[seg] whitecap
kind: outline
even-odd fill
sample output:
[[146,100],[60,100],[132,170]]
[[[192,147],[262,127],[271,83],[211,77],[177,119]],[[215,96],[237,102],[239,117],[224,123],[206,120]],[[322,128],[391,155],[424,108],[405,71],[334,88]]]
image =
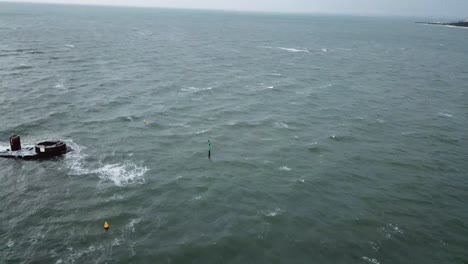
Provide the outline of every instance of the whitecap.
[[280,212],[281,214],[281,209],[279,208],[275,208],[274,210],[266,213],[265,216],[269,217],[273,217],[279,214]]
[[324,48],[320,49],[324,52],[328,52],[328,49]]
[[114,194],[111,198],[106,201],[107,202],[112,201],[123,200],[124,197],[120,194]]
[[327,84],[327,85],[320,86],[319,88],[321,89],[326,88],[328,88],[334,85],[330,84]]
[[53,87],[59,89],[64,88],[64,85],[62,84],[58,84]]
[[278,49],[279,49],[291,52],[298,53],[296,52],[301,52],[310,53],[310,51],[309,50],[299,49],[292,48],[278,47]]
[[275,122],[275,127],[280,128],[289,128],[289,127],[286,123],[282,122]]
[[269,86],[265,88],[271,89],[275,88],[273,87],[275,86]]
[[273,76],[282,76],[282,74],[278,73],[273,73],[269,75]]
[[115,238],[112,243],[112,246],[119,246],[124,240],[120,238]]
[[14,245],[15,244],[14,241],[10,240],[6,243],[6,245],[8,248],[12,248]]
[[203,134],[209,131],[210,130],[200,130],[202,131],[197,131],[196,134]]
[[412,135],[416,133],[414,132],[402,132],[401,135],[407,136],[408,135]]
[[64,46],[70,48],[75,48],[75,45],[71,44],[67,44],[67,45]]
[[379,242],[375,243],[377,242],[372,242],[371,240],[370,244],[373,249],[373,250],[378,251],[379,251],[381,243]]
[[376,264],[379,264],[379,261],[376,259],[371,258],[364,256],[361,258],[370,263]]
[[381,231],[387,239],[391,239],[393,234],[394,235],[403,234],[403,231],[396,225],[390,223],[386,226],[381,228]]
[[283,166],[279,168],[279,170],[284,171],[291,171],[292,169],[286,166]]
[[192,200],[198,200],[202,199],[202,196],[198,195],[200,196],[196,196],[192,197]]
[[187,92],[194,93],[202,91],[212,90],[214,88],[212,87],[199,88],[195,87],[188,87],[186,88],[182,88],[181,91]]
[[447,113],[439,112],[438,115],[439,117],[443,117],[450,118],[454,116],[452,115]]
[[136,232],[135,231],[135,225],[139,223],[142,220],[139,218],[135,219],[131,219],[129,223],[127,224],[126,229],[130,231],[132,233]]
[[389,227],[393,232],[403,234],[403,231],[396,225],[394,225],[390,223],[390,224],[387,225],[387,227]]

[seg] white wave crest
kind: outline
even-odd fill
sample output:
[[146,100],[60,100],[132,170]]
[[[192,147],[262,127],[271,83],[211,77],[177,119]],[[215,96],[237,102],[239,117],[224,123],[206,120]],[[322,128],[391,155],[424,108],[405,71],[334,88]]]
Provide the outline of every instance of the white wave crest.
[[70,170],[70,175],[78,176],[83,175],[97,174],[101,181],[110,181],[120,187],[132,184],[145,182],[144,175],[149,169],[145,167],[138,166],[130,161],[124,161],[123,163],[109,164],[100,164],[100,167],[96,168],[90,168],[84,161],[87,155],[81,152],[86,148],[80,146],[72,141],[66,141],[67,144],[72,147],[73,151],[66,155],[66,163]]
[[292,169],[286,166],[283,166],[279,168],[279,170],[284,171],[291,171]]
[[282,122],[275,122],[275,127],[280,128],[289,128],[289,127],[286,123]]
[[333,84],[328,84],[326,85],[320,86],[319,88],[321,89],[328,88],[333,86]]
[[194,93],[202,91],[212,90],[214,88],[212,87],[199,88],[195,87],[188,87],[186,88],[182,88],[181,91],[187,92]]
[[439,117],[443,117],[450,118],[454,116],[452,115],[447,113],[439,112],[438,115]]
[[370,263],[377,264],[379,264],[379,261],[376,259],[374,259],[364,256],[363,255],[362,259]]
[[277,48],[283,50],[296,53],[301,52],[310,53],[310,51],[308,50],[303,49],[287,48],[283,47],[279,47]]

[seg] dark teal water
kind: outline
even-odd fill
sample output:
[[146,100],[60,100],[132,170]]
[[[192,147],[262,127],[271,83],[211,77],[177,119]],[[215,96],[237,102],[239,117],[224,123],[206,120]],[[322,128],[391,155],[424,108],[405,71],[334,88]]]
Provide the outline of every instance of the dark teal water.
[[[468,139],[468,29],[415,25],[412,19],[333,16],[304,16],[126,8],[8,4],[0,3],[0,147],[6,149],[10,134],[21,134],[24,146],[46,139],[65,139],[75,150],[64,158],[38,162],[0,160],[0,263],[409,263],[468,263]],[[207,139],[212,141],[212,161],[207,159]],[[104,232],[103,221],[110,222],[110,231]]]

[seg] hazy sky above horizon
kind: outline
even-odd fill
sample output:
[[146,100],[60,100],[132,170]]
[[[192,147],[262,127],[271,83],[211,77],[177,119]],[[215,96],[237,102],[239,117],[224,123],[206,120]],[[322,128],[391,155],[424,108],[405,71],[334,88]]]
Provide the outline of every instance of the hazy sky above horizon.
[[458,17],[468,19],[468,0],[7,0],[10,2],[36,2],[83,4],[117,5],[166,7],[177,8],[216,9],[250,11],[295,12],[313,12],[376,15],[424,16],[429,17]]

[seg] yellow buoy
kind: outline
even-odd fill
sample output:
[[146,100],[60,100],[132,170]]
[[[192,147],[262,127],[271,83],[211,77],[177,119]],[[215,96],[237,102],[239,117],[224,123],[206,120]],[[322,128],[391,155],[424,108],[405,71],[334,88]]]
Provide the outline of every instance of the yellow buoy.
[[104,229],[107,230],[109,229],[109,225],[108,222],[105,222],[104,225]]
[[146,125],[147,124],[147,120],[146,119],[142,122]]

